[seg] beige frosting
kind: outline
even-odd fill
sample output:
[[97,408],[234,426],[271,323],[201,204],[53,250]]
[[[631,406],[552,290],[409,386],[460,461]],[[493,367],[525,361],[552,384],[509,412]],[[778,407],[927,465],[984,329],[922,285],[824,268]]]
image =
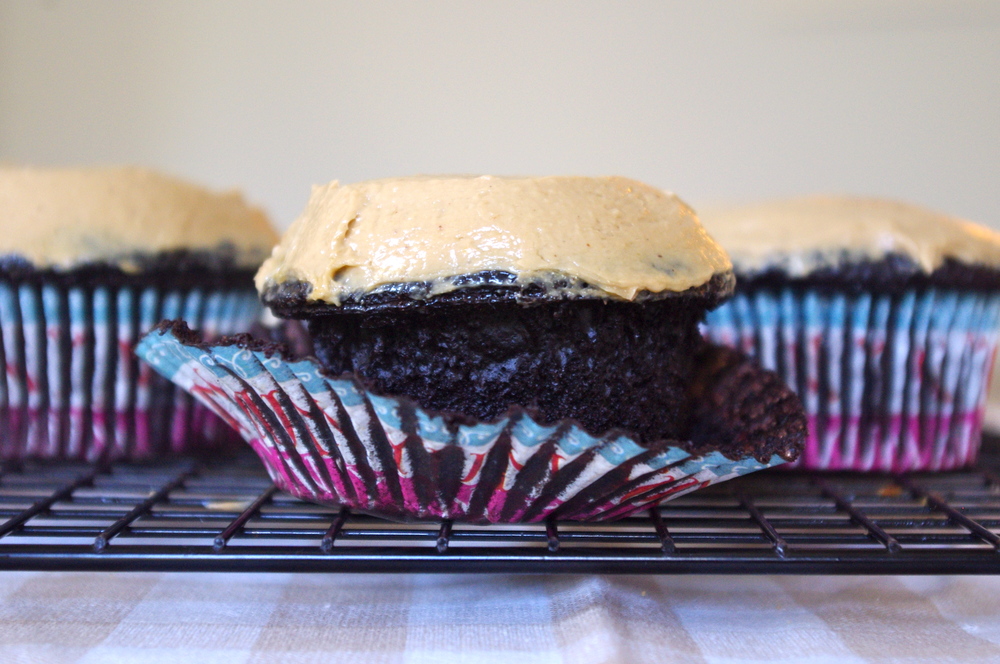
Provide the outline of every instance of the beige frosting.
[[708,231],[729,252],[738,273],[751,274],[772,267],[784,269],[792,276],[804,276],[819,268],[832,266],[844,259],[878,259],[892,253],[908,256],[926,272],[933,271],[949,258],[968,264],[1000,266],[1000,234],[982,226],[904,203],[870,198],[814,196],[733,207],[702,208],[700,215]]
[[0,255],[20,255],[39,267],[63,269],[91,262],[109,263],[133,271],[135,257],[175,249],[212,250],[231,245],[239,266],[255,268],[279,239],[262,210],[249,206],[238,192],[216,193],[187,182],[141,168],[43,169],[0,166]]
[[566,177],[421,176],[314,187],[307,209],[293,224],[256,276],[258,290],[293,279],[313,285],[308,299],[338,304],[346,296],[363,294],[388,284],[430,282],[433,295],[456,288],[447,278],[484,271],[503,271],[515,274],[519,283],[580,279],[591,286],[587,294],[632,300],[641,292],[683,291],[706,283],[715,275],[732,269],[725,252],[707,236],[693,211],[675,196],[639,182],[619,177]]

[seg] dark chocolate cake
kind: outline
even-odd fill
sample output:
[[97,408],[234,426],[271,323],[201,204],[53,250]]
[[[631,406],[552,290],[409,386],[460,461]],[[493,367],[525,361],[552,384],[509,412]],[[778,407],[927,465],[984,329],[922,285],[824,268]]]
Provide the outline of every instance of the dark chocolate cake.
[[947,257],[941,265],[929,272],[924,270],[911,257],[893,252],[876,259],[853,259],[845,255],[833,265],[820,267],[803,276],[791,277],[783,268],[773,267],[762,271],[738,275],[739,289],[760,288],[780,289],[788,287],[830,292],[873,293],[901,293],[908,290],[934,288],[956,289],[975,292],[1000,292],[1000,270],[996,267],[963,263]]
[[316,189],[306,210],[258,273],[257,284],[264,303],[278,316],[306,320],[318,358],[329,375],[349,373],[367,381],[376,392],[412,398],[423,407],[491,421],[515,405],[529,410],[543,423],[573,418],[594,434],[622,428],[639,441],[685,440],[690,430],[689,386],[696,356],[703,343],[697,328],[705,313],[731,294],[733,282],[728,259],[702,230],[692,212],[675,197],[637,182],[620,178],[441,178],[394,179]]
[[461,292],[462,301],[429,299],[419,307],[382,304],[365,313],[329,310],[320,316],[314,309],[308,321],[318,359],[331,374],[349,372],[366,378],[379,392],[410,396],[429,409],[461,412],[480,419],[492,419],[516,404],[532,410],[543,423],[573,417],[594,433],[624,427],[642,440],[683,439],[687,432],[688,410],[685,395],[695,353],[702,343],[697,327],[707,308],[719,299],[723,286],[715,283],[716,289],[636,303],[594,299],[536,300],[530,303],[518,302],[489,287]]
[[252,284],[255,269],[238,262],[229,248],[223,244],[218,251],[199,251],[182,249],[130,256],[126,259],[135,269],[124,269],[115,261],[95,261],[74,266],[70,269],[56,269],[47,266],[37,267],[20,256],[0,256],[0,279],[16,284],[50,284],[65,287],[117,287],[122,285],[167,288],[178,290],[207,289],[249,288]]

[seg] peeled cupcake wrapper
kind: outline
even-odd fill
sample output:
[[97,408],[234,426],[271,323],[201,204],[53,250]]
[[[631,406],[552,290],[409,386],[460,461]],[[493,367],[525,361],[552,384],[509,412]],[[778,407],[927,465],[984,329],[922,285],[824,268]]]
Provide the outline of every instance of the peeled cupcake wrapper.
[[697,456],[682,448],[664,445],[647,449],[620,433],[596,438],[568,419],[551,426],[538,425],[525,410],[515,408],[496,421],[449,425],[442,416],[423,410],[407,398],[375,395],[351,377],[327,378],[313,359],[292,361],[234,345],[204,345],[179,338],[171,327],[159,327],[140,341],[136,353],[154,368],[207,405],[233,426],[260,456],[277,487],[297,497],[396,519],[450,519],[469,522],[531,522],[554,518],[573,520],[614,520],[693,490],[785,462],[776,454],[764,464],[751,457],[733,461],[717,451]]
[[181,317],[214,335],[250,328],[261,310],[253,289],[172,291],[154,287],[104,286],[89,287],[0,281],[0,351],[7,372],[0,384],[0,458],[71,458],[75,459],[140,458],[225,444],[229,429],[202,406],[137,360],[132,351],[137,338],[164,317]]
[[713,342],[738,348],[781,376],[801,396],[808,418],[809,432],[804,452],[795,465],[813,469],[877,471],[946,470],[967,466],[976,460],[982,429],[988,383],[997,348],[1000,325],[1000,295],[939,289],[912,290],[897,294],[853,294],[804,289],[759,290],[750,288],[708,315],[705,332]]

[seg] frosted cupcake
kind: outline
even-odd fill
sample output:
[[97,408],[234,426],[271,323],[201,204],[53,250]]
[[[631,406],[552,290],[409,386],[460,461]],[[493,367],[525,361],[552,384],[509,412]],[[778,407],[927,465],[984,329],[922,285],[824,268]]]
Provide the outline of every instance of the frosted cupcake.
[[543,177],[519,178],[441,176],[391,179],[315,188],[310,203],[256,275],[263,301],[282,317],[306,319],[318,359],[294,357],[274,345],[242,337],[207,344],[180,324],[163,324],[143,339],[137,352],[158,370],[226,416],[256,450],[277,486],[301,498],[398,519],[451,519],[474,522],[617,519],[683,493],[796,458],[805,433],[805,418],[797,398],[778,378],[731,349],[707,346],[697,328],[705,313],[732,292],[732,271],[726,253],[706,234],[692,211],[673,195],[626,178]]
[[7,380],[0,382],[0,454],[5,458],[140,458],[204,448],[229,431],[218,419],[135,359],[132,350],[137,338],[163,318],[183,318],[212,336],[247,329],[260,314],[251,275],[278,238],[263,212],[248,205],[238,193],[214,193],[187,182],[139,168],[47,169],[0,167],[0,331]]
[[544,423],[572,417],[596,433],[620,427],[648,440],[683,437],[687,431],[685,394],[701,339],[697,327],[705,312],[732,293],[731,263],[719,246],[706,235],[694,213],[675,196],[626,178],[547,177],[511,178],[487,177],[409,177],[316,188],[304,214],[289,230],[256,277],[264,301],[278,316],[307,319],[318,357],[332,375],[350,371],[369,380],[377,391],[408,396],[428,408],[493,420],[514,404],[531,408]]
[[902,203],[873,199],[838,197],[809,197],[748,206],[702,210],[705,227],[731,254],[738,285],[734,299],[707,317],[706,334],[714,341],[739,347],[779,374],[800,394],[809,416],[809,436],[799,464],[806,468],[892,471],[953,469],[971,464],[978,453],[988,382],[1000,328],[1000,234],[978,225]]

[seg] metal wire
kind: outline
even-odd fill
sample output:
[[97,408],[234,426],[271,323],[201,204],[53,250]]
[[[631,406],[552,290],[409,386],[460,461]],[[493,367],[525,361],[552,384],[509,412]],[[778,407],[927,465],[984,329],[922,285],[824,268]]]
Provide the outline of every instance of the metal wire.
[[759,526],[773,546],[775,553],[780,557],[784,558],[787,552],[787,544],[783,538],[779,535],[774,527],[754,504],[753,500],[748,494],[741,492],[739,495],[740,504],[748,513],[751,519]]
[[34,517],[43,513],[58,501],[68,499],[75,490],[83,486],[92,484],[97,475],[107,471],[103,466],[92,470],[78,477],[71,482],[61,487],[47,497],[41,499],[25,510],[13,516],[0,526],[0,538],[19,528]]
[[671,554],[676,552],[676,545],[673,539],[670,535],[667,527],[658,509],[649,510],[649,517],[654,527],[656,533],[661,542],[661,549],[664,553]]
[[329,553],[333,549],[336,538],[340,533],[350,514],[349,508],[343,507],[340,511],[321,541],[320,548],[323,552]]
[[449,522],[396,523],[339,508],[302,502],[278,491],[252,458],[201,467],[176,462],[152,465],[116,464],[106,468],[26,463],[5,468],[0,480],[0,569],[98,569],[111,570],[535,572],[774,573],[1000,573],[1000,490],[993,464],[968,472],[897,476],[847,474],[819,475],[801,472],[764,472],[696,492],[614,523],[549,522],[490,526]]
[[96,551],[100,552],[106,549],[112,538],[126,529],[135,519],[147,513],[158,503],[166,499],[172,491],[182,486],[185,481],[195,473],[195,468],[191,467],[184,471],[136,506],[99,535],[95,539],[93,546]]
[[247,522],[259,513],[262,508],[273,496],[277,491],[277,487],[272,485],[262,493],[237,517],[218,535],[213,539],[213,549],[217,552],[222,551],[226,546],[231,538],[244,528]]
[[897,481],[915,496],[924,499],[932,508],[944,512],[948,518],[966,528],[973,534],[993,546],[995,550],[1000,550],[1000,537],[987,528],[956,509],[945,501],[941,495],[935,492],[927,490],[905,477],[900,477]]
[[813,481],[825,496],[833,500],[837,508],[849,514],[852,520],[866,529],[869,535],[884,545],[890,553],[897,553],[901,548],[899,542],[892,536],[886,533],[884,529],[874,522],[866,515],[852,505],[851,501],[838,492],[823,479],[815,477]]

